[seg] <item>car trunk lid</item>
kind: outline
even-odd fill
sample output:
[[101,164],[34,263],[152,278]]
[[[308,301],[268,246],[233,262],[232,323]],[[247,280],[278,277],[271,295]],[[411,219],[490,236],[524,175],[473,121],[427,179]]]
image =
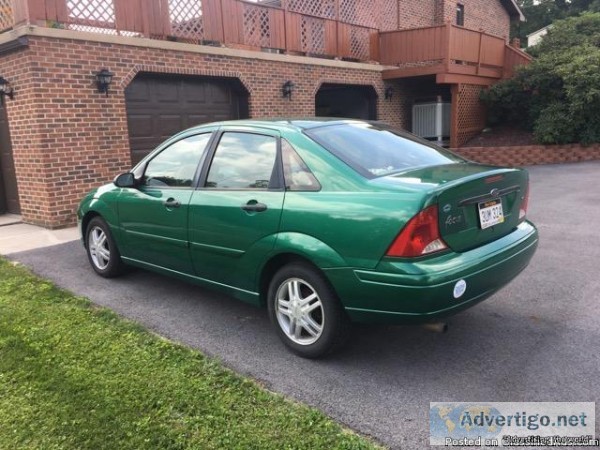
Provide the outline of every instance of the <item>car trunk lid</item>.
[[453,250],[459,252],[466,251],[500,238],[511,232],[520,222],[519,212],[528,188],[528,175],[526,171],[519,169],[500,168],[471,163],[460,163],[418,169],[386,177],[387,183],[417,185],[428,191],[427,206],[437,202],[440,238]]

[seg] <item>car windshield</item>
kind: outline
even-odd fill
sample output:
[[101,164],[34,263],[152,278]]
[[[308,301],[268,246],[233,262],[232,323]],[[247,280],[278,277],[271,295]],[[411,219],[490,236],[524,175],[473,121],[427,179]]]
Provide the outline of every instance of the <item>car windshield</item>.
[[462,162],[461,158],[443,149],[421,141],[417,137],[378,124],[358,122],[354,123],[350,122],[342,124],[330,125],[307,130],[306,134],[365,177],[373,178],[387,175],[416,168]]

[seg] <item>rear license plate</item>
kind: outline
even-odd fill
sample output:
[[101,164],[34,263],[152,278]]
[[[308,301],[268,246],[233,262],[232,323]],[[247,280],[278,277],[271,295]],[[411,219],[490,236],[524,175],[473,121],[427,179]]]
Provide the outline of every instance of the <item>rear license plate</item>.
[[485,229],[504,222],[504,216],[503,212],[502,203],[500,199],[481,203],[478,204],[480,223],[481,229]]

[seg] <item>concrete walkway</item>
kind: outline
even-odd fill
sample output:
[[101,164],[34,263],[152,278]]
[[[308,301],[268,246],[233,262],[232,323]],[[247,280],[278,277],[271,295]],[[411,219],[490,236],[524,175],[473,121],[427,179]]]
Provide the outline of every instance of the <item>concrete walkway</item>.
[[21,223],[22,219],[20,215],[19,215],[7,213],[5,214],[0,214],[0,227],[15,224]]
[[50,230],[40,227],[23,223],[20,216],[9,214],[0,215],[0,254],[5,255],[65,243],[79,239],[79,235],[77,227],[55,230]]

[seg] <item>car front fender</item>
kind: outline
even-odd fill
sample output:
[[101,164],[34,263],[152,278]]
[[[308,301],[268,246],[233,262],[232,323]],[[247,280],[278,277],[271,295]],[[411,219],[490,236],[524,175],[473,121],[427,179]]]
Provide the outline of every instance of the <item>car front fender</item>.
[[117,208],[116,207],[116,202],[112,202],[112,206],[103,200],[101,196],[93,195],[95,196],[84,199],[81,204],[78,211],[78,220],[80,223],[80,231],[84,240],[85,229],[87,224],[92,217],[99,215],[106,221],[110,228],[113,236],[119,248],[122,248],[121,235],[119,225]]

